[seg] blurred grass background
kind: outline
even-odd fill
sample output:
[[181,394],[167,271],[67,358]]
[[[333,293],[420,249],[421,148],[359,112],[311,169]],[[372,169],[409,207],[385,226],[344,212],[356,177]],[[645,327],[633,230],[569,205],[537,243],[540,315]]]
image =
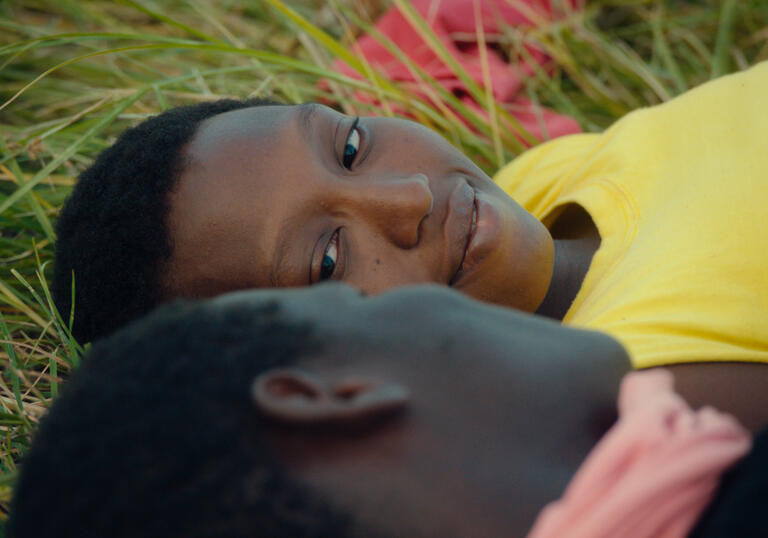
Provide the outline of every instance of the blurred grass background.
[[[270,96],[287,102],[321,101],[353,114],[390,114],[393,107],[436,129],[491,173],[522,150],[521,135],[513,136],[460,104],[424,74],[423,87],[431,88],[432,100],[426,100],[374,73],[350,53],[355,36],[371,30],[373,20],[394,4],[408,8],[406,0],[291,0],[119,0],[0,0],[0,369],[0,537],[20,459],[39,420],[71,370],[77,365],[83,350],[68,337],[69,311],[60,317],[54,311],[47,288],[55,239],[53,224],[80,171],[126,127],[171,106],[224,97]],[[713,0],[685,1],[588,0],[586,9],[529,29],[511,28],[483,38],[513,63],[525,58],[524,44],[535,44],[548,52],[558,65],[550,75],[542,72],[526,81],[526,95],[534,101],[576,118],[586,131],[599,131],[630,110],[662,102],[705,81],[768,59],[768,0]],[[365,75],[362,81],[340,76],[330,68],[334,58],[343,58]],[[482,88],[469,88],[489,111],[503,113],[494,103],[489,103]],[[367,93],[384,103],[375,109],[355,92]],[[428,42],[439,48],[434,36],[425,33]],[[317,85],[323,77],[331,83]]]

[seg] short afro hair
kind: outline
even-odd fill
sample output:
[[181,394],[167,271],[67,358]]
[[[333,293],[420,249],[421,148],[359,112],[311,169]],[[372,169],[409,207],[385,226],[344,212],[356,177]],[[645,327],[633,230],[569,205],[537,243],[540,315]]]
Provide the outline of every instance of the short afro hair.
[[324,537],[344,538],[352,533],[351,516],[325,502],[317,492],[300,484],[284,467],[262,435],[266,424],[251,399],[251,381],[266,369],[284,367],[323,348],[309,325],[285,320],[275,300],[226,307],[177,300],[95,344],[42,421],[31,447],[24,456],[8,522],[9,537],[20,538],[55,536],[60,538],[105,537],[253,538],[257,536]]
[[65,203],[56,226],[57,239],[53,277],[51,287],[55,303],[64,320],[68,320],[72,306],[72,285],[75,289],[73,336],[82,343],[107,335],[119,327],[151,310],[163,300],[159,274],[172,253],[166,222],[169,209],[169,195],[184,167],[183,151],[185,144],[191,140],[201,122],[218,114],[247,107],[283,104],[265,99],[232,100],[226,99],[170,109],[124,132],[113,145],[102,152],[91,166],[82,173],[70,199]]

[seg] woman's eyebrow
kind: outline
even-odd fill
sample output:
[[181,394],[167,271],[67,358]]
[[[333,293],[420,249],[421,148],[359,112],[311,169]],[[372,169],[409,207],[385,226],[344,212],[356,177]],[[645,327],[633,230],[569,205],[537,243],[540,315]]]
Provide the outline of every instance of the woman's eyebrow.
[[269,277],[270,283],[270,287],[282,287],[285,286],[280,277],[283,275],[284,260],[289,249],[289,242],[285,234],[282,234],[274,253],[273,263],[270,268]]
[[312,140],[313,125],[314,119],[320,109],[321,105],[314,103],[305,103],[298,106],[297,118],[299,127],[302,135],[304,137],[307,144],[311,144]]
[[[291,266],[294,261],[290,255],[295,239],[289,231],[300,230],[303,223],[298,216],[288,216],[280,225],[280,229],[284,231],[278,235],[273,252],[272,262],[269,268],[268,276],[271,287],[284,287],[293,283],[293,285],[304,285],[309,284],[309,279],[305,284],[300,278],[293,275],[290,269],[286,270],[286,266]],[[317,139],[315,131],[317,114],[322,110],[322,105],[311,102],[298,105],[295,110],[295,124],[298,128],[306,144],[311,148],[316,144]]]
[[[292,247],[297,239],[291,232],[300,229],[302,222],[300,218],[296,217],[287,217],[281,224],[280,229],[284,231],[278,237],[273,253],[273,258],[269,273],[270,287],[286,287],[292,285],[307,285],[301,280],[301,276],[295,275],[296,271],[291,272],[290,267],[295,260],[289,255]],[[289,275],[288,279],[285,275]]]

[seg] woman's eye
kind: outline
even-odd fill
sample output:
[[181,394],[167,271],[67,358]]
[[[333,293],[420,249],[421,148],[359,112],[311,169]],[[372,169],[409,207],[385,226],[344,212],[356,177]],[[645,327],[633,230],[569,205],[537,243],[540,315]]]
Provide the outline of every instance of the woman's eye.
[[337,261],[338,252],[339,230],[337,229],[330,238],[328,245],[325,249],[321,263],[319,277],[319,281],[327,280],[332,276],[335,270]]
[[348,169],[351,168],[359,149],[360,141],[360,134],[357,126],[359,119],[358,117],[353,124],[346,141],[344,149],[343,162],[344,167]]

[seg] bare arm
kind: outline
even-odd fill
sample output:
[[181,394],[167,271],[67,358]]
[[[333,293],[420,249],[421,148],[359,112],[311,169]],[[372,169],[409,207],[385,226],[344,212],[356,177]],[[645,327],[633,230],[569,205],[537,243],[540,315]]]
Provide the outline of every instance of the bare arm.
[[768,424],[768,364],[739,362],[740,363],[698,363],[664,366],[675,375],[675,389],[694,407],[709,405],[733,415],[746,427],[754,432]]

